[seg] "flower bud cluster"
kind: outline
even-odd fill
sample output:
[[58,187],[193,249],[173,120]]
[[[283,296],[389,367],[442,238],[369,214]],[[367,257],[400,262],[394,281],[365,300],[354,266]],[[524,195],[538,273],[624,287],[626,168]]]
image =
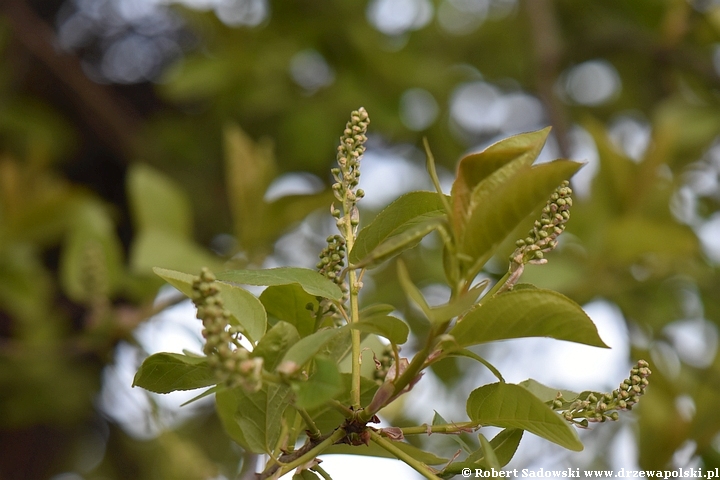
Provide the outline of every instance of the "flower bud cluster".
[[378,385],[382,385],[384,382],[390,369],[394,362],[393,348],[388,344],[379,357],[373,355],[374,363],[375,361],[376,370],[374,371],[373,378]]
[[345,265],[346,251],[346,241],[342,236],[337,234],[326,237],[327,245],[319,255],[320,260],[316,265],[316,267],[322,275],[331,280],[339,286],[343,293],[343,303],[347,301],[348,295],[348,288],[343,280],[342,271]]
[[249,352],[239,344],[241,329],[229,325],[230,312],[225,308],[213,275],[207,268],[203,268],[199,277],[195,277],[192,285],[193,291],[192,299],[197,308],[197,318],[202,320],[204,326],[202,334],[206,341],[203,351],[207,357],[208,364],[215,373],[219,383],[226,383],[230,388],[241,386],[249,391],[258,391],[262,385],[262,358],[252,358]]
[[557,244],[557,238],[564,231],[566,222],[570,219],[569,209],[572,205],[571,190],[568,181],[564,181],[554,192],[543,209],[540,220],[537,220],[525,239],[521,239],[516,242],[517,248],[510,258],[511,261],[523,265],[528,263],[535,264],[547,263],[544,254],[554,249]]
[[338,167],[331,170],[336,183],[331,187],[336,198],[342,205],[343,211],[332,205],[331,213],[336,219],[337,225],[341,232],[345,231],[345,223],[349,221],[353,229],[359,224],[359,216],[356,205],[358,200],[364,196],[364,191],[357,188],[360,177],[360,161],[365,150],[366,135],[369,122],[368,114],[364,108],[352,112],[351,119],[347,124],[342,136],[338,147],[337,156]]
[[618,388],[609,393],[601,394],[591,392],[574,400],[566,407],[567,403],[560,392],[553,402],[553,408],[558,409],[566,408],[562,415],[567,421],[586,428],[590,422],[604,422],[609,419],[615,421],[619,419],[618,411],[625,410],[631,410],[633,406],[639,402],[640,398],[644,393],[649,383],[648,378],[652,373],[646,361],[640,360],[631,371],[629,377],[622,382]]

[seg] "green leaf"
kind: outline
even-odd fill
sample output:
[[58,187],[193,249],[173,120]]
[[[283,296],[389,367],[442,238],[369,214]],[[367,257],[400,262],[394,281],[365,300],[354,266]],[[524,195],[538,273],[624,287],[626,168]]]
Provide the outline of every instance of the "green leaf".
[[402,232],[389,238],[356,264],[352,264],[354,268],[371,268],[408,249],[412,248],[420,242],[420,240],[434,230],[438,228],[444,223],[443,219],[438,217],[428,218],[421,216],[406,224],[408,228]]
[[138,386],[150,391],[163,394],[181,390],[190,390],[215,385],[217,381],[212,371],[208,366],[206,357],[191,356],[173,353],[156,353],[145,359],[134,377],[133,386]]
[[254,343],[264,335],[266,331],[267,321],[267,315],[262,303],[252,294],[246,290],[236,285],[219,282],[213,282],[218,286],[220,295],[223,301],[224,307],[229,310],[232,316],[229,322],[242,326],[245,331],[246,336]]
[[289,348],[300,340],[300,336],[294,326],[284,321],[279,321],[261,338],[252,353],[252,357],[261,357],[264,361],[264,368],[269,371],[274,371],[283,356]]
[[272,453],[278,441],[282,428],[282,423],[281,419],[292,393],[288,386],[265,383],[260,391],[249,393],[242,388],[237,388],[220,391],[216,395],[216,406],[219,417],[229,435],[245,449],[257,454]]
[[282,363],[287,362],[292,362],[299,366],[302,366],[318,354],[323,352],[330,344],[335,342],[342,336],[349,336],[347,328],[328,328],[330,329],[321,330],[303,338],[292,346],[283,357]]
[[130,263],[133,271],[139,274],[150,274],[154,267],[159,267],[183,271],[200,271],[203,266],[215,271],[222,270],[223,261],[201,247],[193,241],[175,233],[153,228],[148,228],[140,231],[132,243],[130,257]]
[[429,228],[432,222],[446,215],[440,196],[436,192],[416,191],[404,194],[381,211],[369,225],[360,230],[349,257],[350,263],[354,265],[363,264],[368,265],[386,258],[412,247],[418,243],[420,239],[436,227]]
[[129,200],[135,227],[137,231],[158,230],[174,236],[187,239],[191,237],[192,229],[192,216],[190,204],[182,189],[178,186],[170,178],[156,170],[142,163],[134,163],[127,174],[127,188]]
[[572,401],[576,399],[580,394],[571,391],[552,388],[532,379],[528,379],[518,384],[525,388],[542,401],[547,404],[551,404],[557,397],[558,392],[562,394],[565,400]]
[[539,131],[516,135],[502,140],[490,146],[481,152],[469,155],[461,159],[458,166],[458,172],[452,188],[453,226],[457,236],[463,231],[470,212],[471,198],[476,186],[492,175],[496,171],[509,164],[513,164],[517,167],[528,166],[536,159],[544,145],[550,129],[547,128]]
[[192,286],[196,275],[194,275],[164,268],[154,267],[153,272],[162,278],[167,282],[189,298],[193,298],[193,290]]
[[[489,443],[494,452],[500,468],[508,464],[515,454],[523,435],[524,430],[517,428],[506,428],[496,435]],[[442,477],[449,478],[454,475],[460,474],[464,468],[469,468],[474,471],[475,468],[482,468],[486,467],[483,448],[479,448],[464,460],[451,463],[447,468],[443,470]]]
[[484,435],[480,434],[478,436],[484,456],[483,463],[486,468],[490,468],[492,469],[499,470],[501,466],[499,461],[492,446],[485,437]]
[[377,315],[362,319],[360,322],[351,324],[350,327],[364,332],[377,334],[387,339],[392,343],[398,345],[402,345],[407,341],[409,333],[409,328],[407,324],[398,318],[388,315]]
[[596,328],[592,321],[578,304],[566,297],[556,292],[548,290],[527,288],[498,295],[485,301],[462,318],[448,333],[455,338],[456,346],[460,348],[493,341],[527,337],[549,337],[604,348],[609,348],[599,336]]
[[[304,291],[300,285],[296,284],[288,285],[277,285],[266,288],[259,297],[268,314],[278,319],[289,323],[295,326],[299,334],[304,337],[314,332],[316,320],[315,316],[313,312],[318,308],[318,302],[315,296],[311,295]],[[306,308],[309,303],[313,308],[312,312]]]
[[[242,326],[250,340],[254,343],[265,334],[267,322],[267,315],[261,302],[252,294],[236,285],[219,282],[214,282],[218,287],[224,306],[231,314],[231,323]],[[157,267],[152,270],[159,276],[190,298],[193,296],[192,286],[195,275]]]
[[503,467],[508,464],[515,454],[523,435],[523,430],[521,429],[508,428],[503,430],[494,437],[490,442],[500,466]]
[[[397,458],[373,442],[368,446],[356,447],[349,445],[344,445],[340,444],[329,447],[323,454],[340,454],[359,455],[386,458]],[[421,462],[427,465],[438,465],[447,463],[449,459],[440,457],[430,452],[425,451],[407,443],[398,441],[393,443],[394,446]]]
[[556,161],[520,170],[511,179],[487,195],[484,202],[472,211],[468,219],[459,242],[458,252],[474,260],[468,272],[468,277],[474,277],[481,265],[495,250],[502,241],[531,214],[543,206],[561,182],[571,177],[582,164],[565,160]]
[[341,300],[343,294],[337,284],[326,278],[316,271],[304,268],[292,267],[280,267],[263,270],[234,270],[222,272],[217,275],[218,280],[229,283],[263,286],[298,284],[309,294],[333,300]]
[[342,379],[335,362],[322,357],[315,358],[315,371],[307,381],[297,382],[293,382],[292,387],[296,394],[296,399],[295,403],[299,408],[311,409],[319,406],[338,395],[342,388]]
[[519,428],[528,431],[557,444],[574,451],[581,451],[583,447],[574,429],[549,407],[534,395],[524,388],[518,385],[503,383],[494,383],[475,389],[468,398],[466,407],[467,413],[471,420],[486,425],[490,425],[505,428]]
[[395,310],[395,308],[393,305],[385,304],[375,304],[364,308],[360,310],[360,319],[367,318],[378,315],[385,315],[389,314]]

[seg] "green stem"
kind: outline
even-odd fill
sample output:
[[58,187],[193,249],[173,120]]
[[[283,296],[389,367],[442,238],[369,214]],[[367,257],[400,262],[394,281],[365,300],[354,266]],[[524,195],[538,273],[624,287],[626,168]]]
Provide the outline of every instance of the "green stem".
[[451,424],[431,425],[424,424],[419,426],[400,428],[404,435],[412,435],[434,433],[442,433],[446,434],[467,432],[468,429],[476,429],[481,426],[475,422],[459,422]]
[[332,480],[331,476],[321,467],[317,464],[315,467],[310,468],[317,473],[325,480]]
[[[277,478],[308,462],[324,452],[328,448],[341,439],[346,435],[346,430],[339,428],[328,437],[320,443],[314,446],[314,447],[292,461],[282,465],[277,476]],[[268,478],[261,475],[261,478]]]
[[321,433],[317,426],[312,418],[304,408],[300,408],[296,406],[294,407],[306,425],[308,434],[311,438],[316,440],[321,437]]
[[487,299],[492,298],[493,294],[494,295],[504,286],[511,274],[510,272],[507,272],[491,289],[484,297],[489,298]]
[[[357,411],[361,409],[361,382],[360,367],[361,341],[360,330],[352,328],[351,333],[352,356],[351,385],[351,397],[354,410]],[[351,323],[355,323],[359,321],[359,316],[358,293],[356,271],[351,269],[348,277],[350,296],[350,319]]]
[[414,458],[397,447],[390,441],[384,438],[376,432],[371,430],[368,430],[371,436],[371,440],[400,460],[406,463],[426,478],[430,480],[438,480],[439,477],[432,472],[428,466]]

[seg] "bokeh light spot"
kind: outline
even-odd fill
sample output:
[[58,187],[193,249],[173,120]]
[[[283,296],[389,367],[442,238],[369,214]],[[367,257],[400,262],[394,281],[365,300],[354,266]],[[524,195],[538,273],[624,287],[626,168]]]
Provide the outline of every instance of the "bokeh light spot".
[[593,106],[602,104],[614,98],[619,92],[621,88],[621,83],[620,78],[615,68],[608,62],[604,60],[591,60],[572,67],[564,76],[564,88],[571,100],[577,103],[584,105]]
[[297,52],[291,59],[289,68],[291,76],[295,82],[309,93],[313,93],[322,88],[330,85],[334,82],[335,75],[333,70],[320,53],[311,49]]
[[438,104],[432,94],[426,90],[418,88],[414,88],[406,91],[402,94],[400,101],[400,117],[403,124],[411,130],[420,131],[424,130],[433,124],[438,116],[439,110]]
[[401,35],[411,30],[417,30],[427,25],[433,17],[433,8],[431,3],[427,0],[373,0],[368,6],[366,13],[367,18],[371,25],[378,30],[383,33],[390,36],[396,36]]

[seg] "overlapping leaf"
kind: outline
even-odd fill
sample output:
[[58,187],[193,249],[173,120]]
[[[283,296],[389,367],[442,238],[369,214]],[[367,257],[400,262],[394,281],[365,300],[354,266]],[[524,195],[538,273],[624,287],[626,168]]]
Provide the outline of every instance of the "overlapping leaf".
[[[267,315],[261,302],[252,294],[236,285],[220,282],[216,282],[225,307],[232,315],[231,322],[243,327],[251,341],[256,342],[265,334],[267,322]],[[193,294],[192,285],[194,279],[193,275],[161,268],[154,268],[153,271],[191,299]]]
[[382,211],[377,216],[368,226],[363,228],[359,233],[349,257],[350,264],[360,266],[372,266],[416,245],[422,238],[440,225],[443,218],[446,214],[439,194],[434,192],[416,191],[401,196]]
[[488,147],[484,151],[466,156],[460,161],[456,178],[452,188],[453,228],[458,237],[464,229],[465,223],[470,214],[471,198],[478,185],[489,177],[495,172],[510,164],[514,164],[513,169],[530,165],[536,159],[544,144],[550,129],[546,128],[542,130],[513,136],[502,140]]
[[[469,214],[459,241],[459,252],[476,262],[488,258],[505,238],[509,234],[532,213],[542,207],[561,182],[570,178],[582,164],[566,160],[557,160],[552,162],[521,169],[509,179],[484,196],[484,200]],[[474,276],[481,265],[472,264],[468,274]]]
[[134,377],[133,386],[138,386],[150,391],[163,394],[181,390],[190,390],[209,386],[218,383],[212,371],[208,366],[206,357],[202,357],[171,353],[156,353],[145,359]]
[[260,391],[250,393],[241,388],[230,389],[217,392],[216,397],[216,408],[220,419],[229,435],[246,450],[259,454],[266,453],[272,453],[275,448],[282,430],[282,423],[281,419],[292,393],[288,386],[265,383]]
[[268,286],[279,285],[298,284],[309,294],[339,301],[343,297],[340,288],[333,282],[316,271],[304,268],[294,267],[280,267],[271,269],[257,270],[234,270],[221,272],[216,275],[219,281],[244,285]]
[[528,337],[547,337],[599,347],[608,348],[600,337],[594,324],[580,306],[568,298],[554,291],[530,288],[525,288],[495,296],[487,300],[464,316],[448,333],[454,337],[457,348],[499,340]]
[[518,385],[503,383],[494,383],[479,388],[471,392],[466,405],[467,413],[471,420],[486,425],[490,425],[505,428],[519,428],[523,429],[571,450],[578,451],[582,450],[583,446],[573,428],[549,407],[534,395],[524,388]]

